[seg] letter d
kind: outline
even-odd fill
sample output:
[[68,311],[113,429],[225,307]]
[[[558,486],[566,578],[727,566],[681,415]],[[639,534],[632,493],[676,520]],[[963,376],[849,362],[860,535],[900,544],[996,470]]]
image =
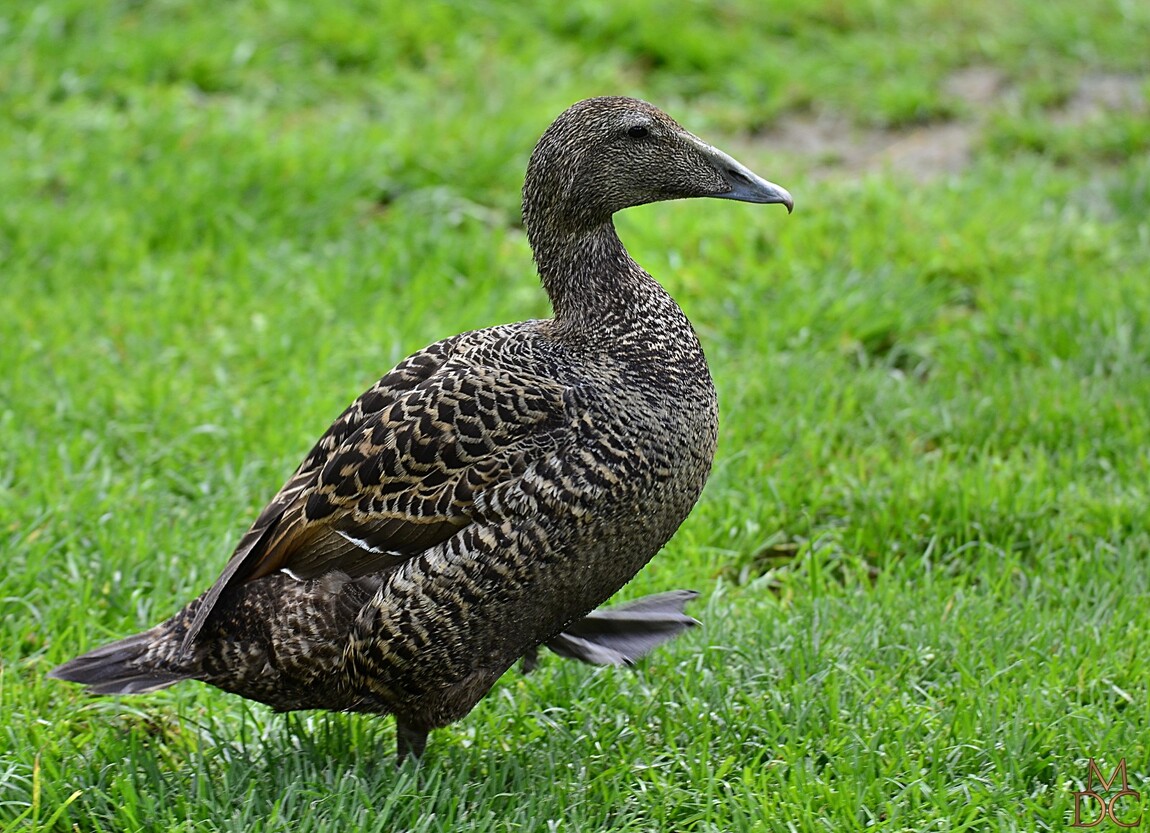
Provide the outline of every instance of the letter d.
[[[1074,805],[1074,820],[1072,826],[1080,828],[1088,828],[1096,826],[1101,823],[1107,814],[1108,806],[1101,796],[1091,790],[1084,791],[1075,791],[1073,794],[1075,798]],[[1097,801],[1101,808],[1099,815],[1094,821],[1087,823],[1083,823],[1081,819],[1081,801],[1084,796],[1088,796]]]

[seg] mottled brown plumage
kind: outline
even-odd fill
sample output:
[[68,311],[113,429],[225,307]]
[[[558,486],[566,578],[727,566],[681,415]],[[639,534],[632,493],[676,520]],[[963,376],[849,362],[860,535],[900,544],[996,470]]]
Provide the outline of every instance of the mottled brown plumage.
[[463,717],[518,657],[530,666],[541,643],[574,658],[610,664],[630,661],[693,622],[681,612],[691,593],[663,594],[620,608],[591,612],[634,576],[671,536],[694,505],[708,476],[718,432],[715,392],[697,336],[674,300],[628,256],[611,223],[612,213],[630,206],[676,198],[715,197],[791,206],[790,195],[689,134],[658,109],[631,98],[599,98],[574,104],[550,126],[532,154],[524,187],[524,223],[555,318],[494,327],[447,338],[409,357],[354,402],[333,424],[242,539],[219,579],[206,593],[157,627],[81,656],[52,672],[103,694],[148,691],[192,677],[282,710],[316,708],[396,714],[400,754],[422,751],[428,731]]

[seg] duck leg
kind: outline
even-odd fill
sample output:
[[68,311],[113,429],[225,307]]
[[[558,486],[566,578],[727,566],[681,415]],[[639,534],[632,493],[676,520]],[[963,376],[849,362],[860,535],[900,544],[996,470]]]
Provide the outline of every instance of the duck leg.
[[425,750],[429,731],[418,728],[397,717],[397,765],[402,765],[409,755],[418,760]]

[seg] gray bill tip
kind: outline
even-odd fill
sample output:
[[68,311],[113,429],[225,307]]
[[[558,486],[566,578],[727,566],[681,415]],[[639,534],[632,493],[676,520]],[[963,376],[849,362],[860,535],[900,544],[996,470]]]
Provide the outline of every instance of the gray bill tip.
[[716,198],[727,199],[760,204],[783,204],[790,214],[793,210],[794,202],[792,195],[784,188],[759,176],[744,165],[724,152],[689,134],[687,139],[702,152],[722,175],[729,186],[729,190],[711,195]]
[[722,198],[730,199],[759,204],[781,204],[785,206],[789,214],[793,212],[794,201],[792,196],[785,188],[761,178],[744,168],[742,171],[727,171],[728,177],[732,182],[732,190],[726,194],[716,195]]

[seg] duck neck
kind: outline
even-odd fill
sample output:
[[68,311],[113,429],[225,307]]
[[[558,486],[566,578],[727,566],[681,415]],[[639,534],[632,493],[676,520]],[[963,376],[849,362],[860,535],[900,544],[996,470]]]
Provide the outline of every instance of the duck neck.
[[629,255],[619,238],[612,223],[608,220],[587,230],[563,235],[542,235],[531,240],[536,263],[543,286],[551,301],[557,324],[564,328],[582,331],[595,330],[635,317],[633,312],[648,306],[642,300],[651,293],[662,294],[662,290]]

